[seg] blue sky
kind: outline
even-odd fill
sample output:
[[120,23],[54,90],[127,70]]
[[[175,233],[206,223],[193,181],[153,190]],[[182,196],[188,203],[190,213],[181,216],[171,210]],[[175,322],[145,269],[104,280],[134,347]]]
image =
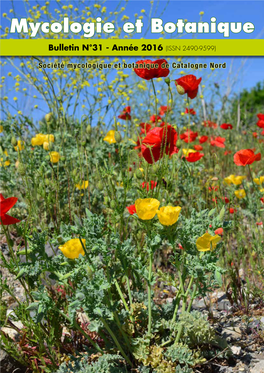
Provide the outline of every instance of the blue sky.
[[[199,12],[204,11],[203,20],[209,22],[211,17],[216,17],[218,22],[252,22],[255,26],[254,32],[250,34],[243,33],[230,35],[230,39],[235,38],[245,39],[264,38],[264,25],[263,21],[264,7],[264,1],[169,1],[154,1],[153,6],[147,1],[129,1],[125,4],[119,1],[107,1],[103,5],[107,7],[107,12],[112,11],[124,5],[126,9],[123,14],[127,15],[132,23],[135,19],[135,13],[143,16],[144,27],[143,28],[144,34],[134,36],[139,38],[143,36],[146,38],[157,38],[162,35],[152,34],[148,31],[146,33],[151,7],[152,11],[150,17],[155,17],[162,18],[163,23],[170,22],[177,22],[177,19],[186,19],[191,22],[196,22],[200,20]],[[264,80],[264,57],[248,57],[222,57],[188,58],[189,62],[227,62],[227,69],[220,74],[218,83],[224,87],[230,73],[234,76],[237,74],[238,82],[234,88],[234,92],[238,92],[245,88],[251,88],[258,82]],[[11,1],[1,0],[1,25],[5,28],[6,26],[10,27],[10,20],[2,17],[2,13],[7,13],[8,17],[12,17],[8,10],[11,8]],[[80,5],[80,1],[66,1],[61,0],[59,5],[56,1],[50,1],[50,6],[53,10],[59,6],[73,4],[81,9],[84,5]],[[25,10],[23,1],[14,1],[15,8],[17,17],[23,17],[27,16]],[[206,34],[206,38],[224,38],[222,34]],[[188,38],[192,37],[205,38],[203,34],[193,35],[183,35],[182,38]],[[2,68],[1,75],[5,75],[11,69],[9,68]],[[85,5],[92,5],[100,2],[85,1]],[[37,1],[41,6],[45,4],[45,1]],[[177,38],[177,33],[167,37]],[[30,1],[31,6],[37,3],[34,1]],[[143,8],[145,13],[140,13]],[[118,25],[122,25],[121,20]],[[16,60],[18,64],[21,61]]]

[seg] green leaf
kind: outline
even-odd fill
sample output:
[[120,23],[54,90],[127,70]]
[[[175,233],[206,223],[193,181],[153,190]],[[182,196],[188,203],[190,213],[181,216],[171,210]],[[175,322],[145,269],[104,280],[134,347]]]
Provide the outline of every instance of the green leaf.
[[27,310],[34,310],[38,308],[39,304],[38,302],[34,302],[30,304],[26,309]]
[[215,279],[217,283],[221,286],[222,286],[222,276],[220,272],[216,269],[215,272]]
[[208,214],[208,217],[212,216],[215,212],[217,210],[214,208],[210,210]]
[[225,207],[223,206],[219,214],[219,220],[222,221],[223,221],[223,220],[225,213]]

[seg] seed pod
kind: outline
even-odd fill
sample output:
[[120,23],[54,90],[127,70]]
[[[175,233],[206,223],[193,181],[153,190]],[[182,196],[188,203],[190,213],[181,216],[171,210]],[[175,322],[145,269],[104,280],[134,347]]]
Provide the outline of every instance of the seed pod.
[[53,116],[53,114],[51,113],[49,113],[45,115],[45,118],[46,122],[50,122]]
[[12,137],[11,139],[11,143],[13,146],[17,146],[17,141],[15,137]]
[[86,133],[90,136],[92,132],[92,128],[90,124],[86,127]]
[[120,143],[122,141],[122,137],[120,133],[121,132],[116,131],[115,134],[115,139],[117,143]]
[[177,91],[180,95],[184,95],[186,93],[184,88],[178,84],[176,87]]
[[104,204],[108,204],[109,200],[109,198],[110,197],[106,196],[104,198]]
[[49,186],[50,182],[50,180],[49,179],[45,179],[45,185],[48,186]]

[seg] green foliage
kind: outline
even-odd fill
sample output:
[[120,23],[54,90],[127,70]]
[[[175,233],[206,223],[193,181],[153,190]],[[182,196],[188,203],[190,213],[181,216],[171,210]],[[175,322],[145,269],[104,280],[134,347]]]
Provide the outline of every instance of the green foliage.
[[56,372],[57,373],[116,373],[125,373],[128,371],[122,366],[123,358],[119,355],[103,354],[105,355],[99,356],[98,360],[89,364],[88,360],[90,355],[83,355],[76,357],[72,357],[68,362],[64,362]]

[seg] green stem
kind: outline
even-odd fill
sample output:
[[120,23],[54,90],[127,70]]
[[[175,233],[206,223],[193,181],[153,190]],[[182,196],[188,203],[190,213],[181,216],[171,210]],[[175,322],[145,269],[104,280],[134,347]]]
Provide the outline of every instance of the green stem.
[[151,81],[152,85],[155,98],[155,113],[156,111],[155,125],[157,126],[158,109],[157,106],[157,98],[154,82],[152,78]]
[[131,361],[127,355],[125,353],[123,349],[119,343],[116,337],[104,319],[100,318],[102,319],[100,319],[103,324],[108,332],[112,338],[114,342],[124,358],[130,366],[134,366],[133,365]]
[[130,321],[133,322],[133,318],[131,317],[129,308],[127,303],[125,299],[118,283],[116,279],[115,278],[114,282],[118,292],[123,303],[126,310],[129,314]]
[[148,333],[150,336],[151,332],[152,314],[151,303],[151,285],[152,269],[153,253],[151,253],[149,257],[149,267],[148,284]]

